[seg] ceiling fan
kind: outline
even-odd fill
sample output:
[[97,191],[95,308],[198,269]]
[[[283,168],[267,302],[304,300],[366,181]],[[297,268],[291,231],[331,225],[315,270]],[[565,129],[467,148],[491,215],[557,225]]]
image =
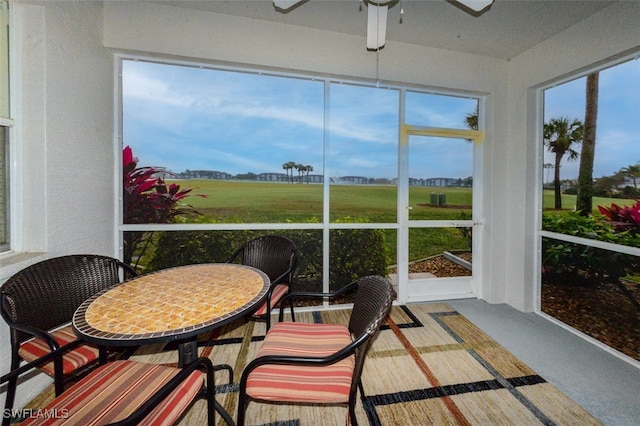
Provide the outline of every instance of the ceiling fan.
[[[389,9],[397,4],[401,0],[360,0],[368,7],[367,42],[367,50],[372,51],[378,51],[384,47],[386,39],[386,32],[387,14]],[[478,16],[483,13],[493,4],[494,0],[445,0],[450,3],[459,7],[474,16]],[[310,0],[272,0],[276,10],[282,13],[287,13]]]

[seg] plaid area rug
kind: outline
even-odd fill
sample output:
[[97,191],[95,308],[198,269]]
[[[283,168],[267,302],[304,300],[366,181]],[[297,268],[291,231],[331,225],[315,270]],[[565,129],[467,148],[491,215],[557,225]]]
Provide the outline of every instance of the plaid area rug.
[[[358,424],[379,425],[592,425],[601,424],[585,410],[554,387],[445,303],[425,303],[393,307],[388,321],[382,328],[367,357],[362,377],[364,392],[359,398],[356,412]],[[216,373],[216,398],[235,420],[237,413],[237,383],[243,368],[254,356],[264,336],[264,323],[238,321],[199,339],[200,355],[208,356],[217,364],[229,364],[235,370],[234,384],[229,385],[225,371]],[[344,407],[274,404],[250,402],[247,411],[248,423],[252,425],[345,425],[348,410]],[[144,362],[172,364],[178,362],[175,347],[159,345],[141,347],[129,358]],[[297,321],[335,323],[348,323],[349,310],[296,313]],[[206,425],[206,402],[198,401],[181,421],[181,426]],[[224,424],[217,415],[217,424]]]

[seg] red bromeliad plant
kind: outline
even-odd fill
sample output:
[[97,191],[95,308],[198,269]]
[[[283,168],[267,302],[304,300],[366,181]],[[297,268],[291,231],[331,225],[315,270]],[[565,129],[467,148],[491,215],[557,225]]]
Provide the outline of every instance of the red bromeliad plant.
[[609,208],[601,206],[598,206],[600,212],[609,220],[616,231],[628,231],[633,234],[637,234],[640,233],[640,201],[636,201],[633,205],[621,207],[614,203],[613,202]]
[[[191,195],[192,189],[180,189],[180,185],[173,183],[167,184],[163,178],[167,175],[173,175],[167,169],[155,167],[137,167],[139,159],[134,157],[131,148],[128,146],[123,149],[123,224],[172,223],[177,216],[198,214],[191,206],[181,205],[180,201]],[[144,242],[145,244],[140,251],[139,255],[145,251],[150,239],[145,238],[145,232],[137,231],[129,231],[124,233],[124,262],[131,264],[136,249]],[[197,195],[203,197],[207,196]]]

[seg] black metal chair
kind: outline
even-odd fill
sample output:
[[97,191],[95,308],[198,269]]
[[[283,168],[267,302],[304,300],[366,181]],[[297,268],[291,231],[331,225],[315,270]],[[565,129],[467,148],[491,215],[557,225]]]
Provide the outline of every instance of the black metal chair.
[[[250,240],[234,252],[227,263],[239,263],[256,268],[264,272],[271,279],[271,285],[264,303],[259,306],[251,315],[253,319],[266,320],[267,331],[270,327],[271,323],[270,315],[272,308],[276,307],[282,298],[291,292],[291,288],[297,257],[295,244],[287,238],[275,235],[267,235]],[[290,307],[292,316],[294,315],[293,304],[291,303]]]
[[250,400],[264,401],[272,403],[282,403],[348,405],[350,421],[356,426],[355,406],[358,389],[362,392],[361,375],[366,355],[382,323],[387,317],[393,301],[393,291],[391,283],[385,278],[378,276],[363,277],[333,293],[311,293],[295,292],[283,299],[280,311],[282,317],[284,304],[288,298],[303,297],[336,297],[353,290],[357,290],[353,307],[348,325],[315,323],[279,322],[268,331],[255,359],[248,364],[244,370],[240,382],[237,424],[241,426],[245,424],[245,411]]
[[[26,361],[54,378],[56,396],[63,392],[66,383],[77,378],[96,362],[106,363],[107,353],[105,348],[98,348],[84,343],[76,337],[70,324],[73,314],[80,304],[93,295],[100,291],[137,275],[131,267],[117,259],[106,256],[86,254],[79,254],[51,258],[29,266],[9,278],[0,289],[0,314],[9,326],[11,349],[11,371],[18,369],[22,361]],[[5,409],[13,408],[18,379],[17,375],[8,379]],[[40,363],[41,358],[53,351],[57,355]],[[4,417],[3,425],[8,424],[8,418]]]

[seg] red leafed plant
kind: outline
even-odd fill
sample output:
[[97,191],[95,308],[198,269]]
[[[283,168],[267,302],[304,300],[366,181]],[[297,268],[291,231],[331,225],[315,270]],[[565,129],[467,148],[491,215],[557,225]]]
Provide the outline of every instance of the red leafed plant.
[[636,201],[635,204],[628,206],[619,206],[613,202],[610,207],[598,206],[599,211],[609,220],[616,231],[628,231],[634,234],[640,233],[640,201]]
[[[131,148],[128,146],[123,149],[123,224],[172,223],[176,217],[182,215],[194,215],[198,214],[191,206],[180,204],[181,200],[195,194],[190,194],[193,189],[181,189],[179,185],[174,183],[166,184],[165,176],[173,174],[164,168],[156,167],[137,167],[139,160],[134,156]],[[129,231],[124,233],[124,262],[131,264],[134,254],[138,250],[138,257],[146,249],[149,239],[145,232],[137,231]],[[139,247],[142,243],[146,243],[143,247]]]

